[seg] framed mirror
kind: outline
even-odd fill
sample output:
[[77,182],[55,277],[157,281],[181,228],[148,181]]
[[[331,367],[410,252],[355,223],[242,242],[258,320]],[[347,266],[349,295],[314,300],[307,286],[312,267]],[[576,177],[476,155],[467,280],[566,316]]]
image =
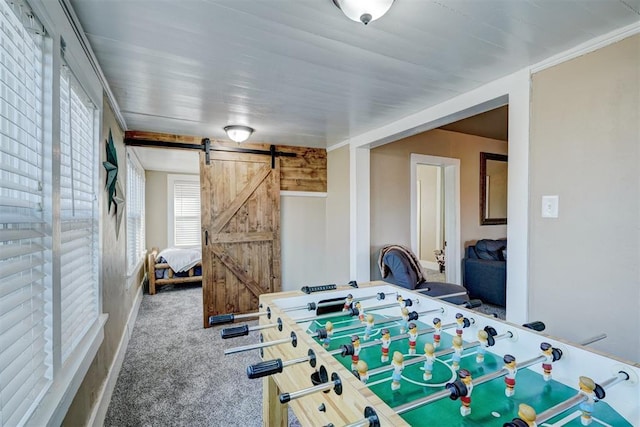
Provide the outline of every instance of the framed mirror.
[[507,196],[508,174],[508,155],[480,152],[480,225],[499,225],[507,223]]

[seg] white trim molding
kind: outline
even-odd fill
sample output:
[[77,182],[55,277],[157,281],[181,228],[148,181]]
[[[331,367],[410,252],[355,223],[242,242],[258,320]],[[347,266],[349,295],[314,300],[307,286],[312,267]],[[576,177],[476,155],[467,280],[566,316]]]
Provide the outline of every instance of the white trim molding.
[[280,196],[283,197],[307,197],[326,198],[327,196],[327,192],[322,192],[300,191],[293,191],[281,190],[280,192]]
[[559,64],[589,53],[617,42],[634,35],[640,33],[640,20],[638,22],[622,27],[600,36],[594,38],[565,51],[548,58],[531,66],[530,70],[532,74],[536,73]]

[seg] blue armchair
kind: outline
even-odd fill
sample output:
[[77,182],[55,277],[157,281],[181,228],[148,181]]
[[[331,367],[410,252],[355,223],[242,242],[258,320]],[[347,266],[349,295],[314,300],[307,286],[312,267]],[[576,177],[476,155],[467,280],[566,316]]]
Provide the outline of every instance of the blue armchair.
[[480,299],[482,302],[497,305],[502,307],[506,307],[506,279],[507,239],[501,239],[497,240],[481,239],[474,245],[467,247],[463,263],[463,285],[467,290],[470,297]]

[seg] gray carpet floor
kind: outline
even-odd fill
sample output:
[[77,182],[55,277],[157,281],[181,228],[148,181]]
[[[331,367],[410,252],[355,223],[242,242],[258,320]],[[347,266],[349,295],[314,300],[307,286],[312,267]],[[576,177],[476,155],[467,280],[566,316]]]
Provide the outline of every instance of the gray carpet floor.
[[[145,294],[141,306],[104,422],[106,427],[171,426],[244,426],[249,427],[262,425],[262,380],[249,380],[245,372],[247,366],[260,361],[259,352],[255,350],[224,356],[224,349],[258,342],[259,331],[252,332],[249,336],[226,340],[220,338],[220,331],[227,325],[206,329],[202,328],[202,293],[200,285],[183,285],[178,287],[164,286],[153,296]],[[504,310],[499,307],[484,305],[476,310],[504,318]],[[294,427],[301,425],[290,411],[289,426]],[[431,275],[428,280],[433,281],[439,276]]]
[[227,340],[221,340],[220,333],[223,326],[206,329],[202,328],[202,291],[199,285],[183,285],[179,287],[165,286],[155,295],[144,295],[133,332],[106,416],[104,426],[262,426],[262,380],[249,380],[245,372],[246,366],[260,361],[259,352],[255,350],[225,356],[223,349],[257,342],[258,332],[252,332],[249,336]]

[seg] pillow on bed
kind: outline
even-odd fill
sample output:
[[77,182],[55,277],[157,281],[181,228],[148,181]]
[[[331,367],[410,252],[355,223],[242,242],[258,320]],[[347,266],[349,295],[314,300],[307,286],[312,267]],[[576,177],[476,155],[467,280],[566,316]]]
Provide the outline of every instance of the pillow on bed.
[[162,257],[175,273],[188,270],[200,262],[202,258],[201,249],[166,248],[158,254],[158,258]]

